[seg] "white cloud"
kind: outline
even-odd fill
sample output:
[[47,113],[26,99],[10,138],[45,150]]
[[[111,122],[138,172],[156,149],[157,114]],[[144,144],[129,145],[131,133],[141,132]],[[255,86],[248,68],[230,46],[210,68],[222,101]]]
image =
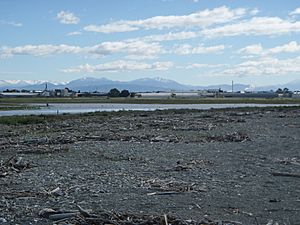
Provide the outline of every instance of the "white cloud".
[[210,10],[208,9],[196,12],[191,14],[179,16],[172,15],[168,16],[156,16],[141,20],[124,20],[118,21],[103,25],[89,25],[83,28],[87,31],[106,33],[123,32],[138,30],[141,29],[160,29],[198,27],[204,27],[216,24],[220,24],[224,23],[240,18],[246,14],[247,10],[242,8],[231,9],[225,6],[224,6]]
[[287,44],[280,46],[275,47],[268,50],[267,52],[272,54],[285,53],[291,53],[300,52],[300,46],[296,41],[292,41]]
[[293,53],[300,52],[300,46],[296,41],[292,41],[286,44],[282,45],[281,45],[268,49],[264,49],[261,44],[258,44],[250,45],[238,50],[237,52],[241,54],[250,55],[256,55],[260,56],[276,54],[285,53]]
[[196,54],[204,54],[221,53],[225,49],[225,45],[208,46],[200,45],[194,46],[187,44],[178,45],[172,50],[168,52],[157,42],[146,42],[138,40],[135,41],[131,40],[130,41],[108,42],[104,42],[97,45],[84,47],[67,45],[62,44],[60,45],[28,45],[13,47],[0,47],[0,54],[1,58],[5,58],[12,57],[16,55],[48,56],[50,55],[65,54],[80,54],[86,56],[92,56],[101,57],[114,54],[125,54],[127,58],[136,60],[151,59],[155,58],[159,55],[167,53],[173,53],[181,55]]
[[81,52],[82,48],[77,46],[73,46],[65,45],[61,44],[63,45],[30,45],[20,46],[12,48],[8,47],[2,47],[0,50],[0,54],[2,58],[9,57],[11,57],[15,55],[27,55],[40,56],[44,56],[58,54],[76,54]]
[[299,15],[300,13],[300,7],[298,8],[297,8],[288,15]]
[[78,54],[98,56],[102,56],[114,54],[121,53],[131,56],[152,57],[158,54],[164,53],[162,46],[158,43],[151,43],[139,41],[132,42],[128,42],[104,42],[97,45],[91,46],[82,47],[78,46],[63,45],[29,45],[14,47],[0,47],[0,54],[1,58],[13,57],[15,55],[23,55],[44,56],[60,54]]
[[91,73],[110,72],[132,71],[149,70],[166,70],[170,69],[173,65],[173,63],[168,61],[166,62],[156,62],[151,64],[140,62],[135,61],[131,61],[117,60],[119,61],[114,61],[106,63],[95,65],[86,64],[78,66],[79,67],[70,68],[62,70],[63,72],[68,73]]
[[183,44],[178,46],[177,46],[174,51],[175,54],[183,55],[196,54],[204,54],[217,53],[221,53],[225,48],[225,46],[223,45],[210,46],[206,47],[202,45],[201,45],[194,47],[192,45],[188,44]]
[[183,31],[181,32],[171,32],[164,34],[150,35],[142,37],[131,39],[129,40],[131,41],[135,41],[139,40],[141,41],[160,42],[166,41],[183,40],[195,38],[199,36],[199,33],[191,31]]
[[294,74],[300,74],[300,57],[284,59],[280,59],[269,57],[263,57],[253,60],[249,60],[236,65],[234,65],[226,69],[214,71],[209,74],[211,76],[263,76],[267,75],[278,76]]
[[206,29],[202,31],[203,35],[209,38],[223,37],[226,36],[249,35],[279,35],[291,33],[296,32],[300,32],[300,21],[296,21],[284,20],[278,17],[255,17],[251,19],[232,24],[210,29]]
[[59,11],[61,12],[57,13],[57,17],[56,18],[61,22],[59,23],[66,24],[78,24],[80,21],[81,20],[72,13],[73,12],[63,11]]
[[250,45],[243,48],[239,50],[238,49],[238,53],[244,54],[257,55],[262,53],[263,52],[263,48],[261,44],[253,44],[255,45]]
[[208,64],[192,63],[194,64],[190,64],[184,68],[189,69],[195,69],[210,68],[218,68],[223,67],[228,65],[226,64]]
[[4,25],[8,25],[16,27],[21,27],[24,25],[22,23],[13,21],[0,20],[0,24]]
[[257,15],[260,11],[256,8],[254,9],[253,9],[248,13],[253,16]]
[[67,33],[67,36],[75,36],[83,34],[79,31],[73,31],[75,32],[71,32]]
[[83,28],[85,31],[94,32],[105,33],[109,34],[110,33],[123,32],[127,32],[131,31],[138,30],[138,28],[125,23],[120,22],[116,22],[111,24],[98,26],[96,25],[90,25],[86,26]]
[[142,56],[152,56],[163,53],[164,51],[159,43],[150,43],[141,41],[129,42],[123,42],[119,41],[121,42],[105,42],[101,43],[101,44],[86,48],[90,54],[103,55],[105,55],[117,53],[126,53],[127,55]]

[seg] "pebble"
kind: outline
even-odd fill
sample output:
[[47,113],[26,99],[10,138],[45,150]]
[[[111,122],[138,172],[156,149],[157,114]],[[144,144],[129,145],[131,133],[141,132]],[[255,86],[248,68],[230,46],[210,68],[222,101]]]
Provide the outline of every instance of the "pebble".
[[0,223],[7,223],[7,220],[5,218],[1,218],[0,216]]

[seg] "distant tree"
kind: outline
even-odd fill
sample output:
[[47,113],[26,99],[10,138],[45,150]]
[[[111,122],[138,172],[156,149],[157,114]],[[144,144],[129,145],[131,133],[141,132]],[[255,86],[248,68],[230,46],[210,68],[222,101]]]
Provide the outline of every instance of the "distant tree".
[[283,91],[283,93],[289,93],[289,89],[288,88],[284,88]]
[[131,98],[133,98],[137,95],[136,94],[135,92],[131,92],[130,95]]
[[284,97],[292,97],[293,94],[294,93],[287,88],[285,88],[284,87],[283,92]]
[[277,94],[282,94],[283,92],[284,91],[280,88],[279,87],[276,91]]
[[128,97],[130,94],[131,93],[127,90],[122,90],[120,94],[120,97]]
[[108,93],[108,97],[119,97],[120,95],[120,91],[116,88],[111,89]]

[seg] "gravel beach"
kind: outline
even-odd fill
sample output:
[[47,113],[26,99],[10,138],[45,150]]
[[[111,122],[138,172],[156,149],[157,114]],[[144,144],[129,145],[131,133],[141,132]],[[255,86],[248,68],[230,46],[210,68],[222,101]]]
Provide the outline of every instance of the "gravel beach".
[[96,214],[105,211],[128,212],[135,214],[170,215],[187,220],[234,221],[243,224],[266,224],[271,221],[286,225],[300,224],[300,107],[285,108],[253,108],[206,110],[173,110],[146,112],[107,112],[76,115],[42,116],[28,123],[11,124],[3,122],[0,127],[0,224],[53,224],[52,220],[42,215],[41,211],[46,209],[59,210],[77,210],[77,205]]

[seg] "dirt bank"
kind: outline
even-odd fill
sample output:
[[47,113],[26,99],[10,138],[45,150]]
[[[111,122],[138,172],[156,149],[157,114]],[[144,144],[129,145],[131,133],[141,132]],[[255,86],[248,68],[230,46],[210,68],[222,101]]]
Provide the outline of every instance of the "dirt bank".
[[285,109],[236,109],[201,111],[189,110],[142,112],[97,113],[78,115],[47,116],[29,120],[25,124],[21,118],[16,125],[5,121],[0,125],[0,224],[52,224],[51,219],[40,217],[39,212],[45,208],[75,210],[78,204],[85,209],[90,209],[96,214],[102,210],[124,212],[130,212],[134,214],[172,215],[180,218],[198,220],[205,218],[215,221],[220,220],[238,221],[244,224],[266,224],[271,220],[284,224],[300,224],[300,110],[296,108]]

